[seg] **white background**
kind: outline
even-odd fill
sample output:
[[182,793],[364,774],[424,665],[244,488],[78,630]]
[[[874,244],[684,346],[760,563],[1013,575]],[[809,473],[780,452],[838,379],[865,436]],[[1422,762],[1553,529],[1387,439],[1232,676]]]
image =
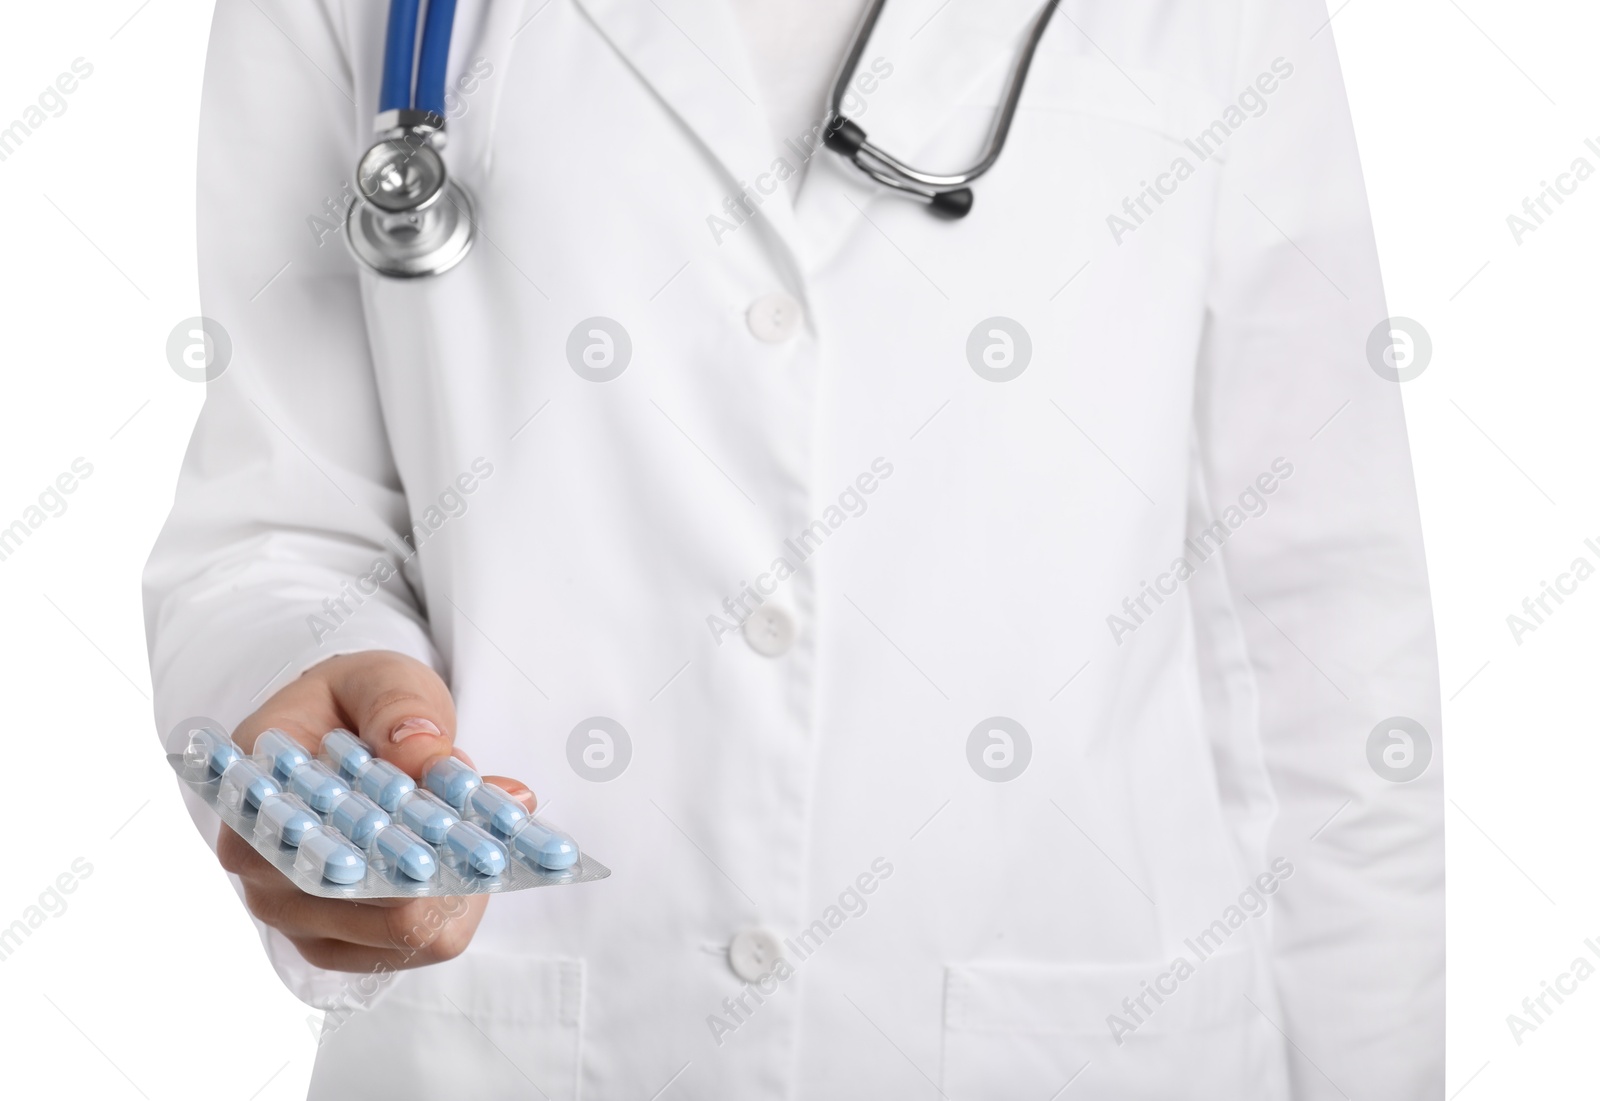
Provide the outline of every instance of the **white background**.
[[[80,857],[92,867],[58,913],[0,965],[0,1086],[11,1095],[261,1099],[303,1097],[314,1053],[310,1013],[275,981],[244,913],[182,810],[153,730],[137,577],[166,510],[202,392],[170,371],[163,348],[175,323],[199,313],[194,260],[194,144],[210,4],[185,0],[79,0],[71,4],[9,5],[0,50],[0,125],[17,116],[79,56],[95,67],[67,105],[0,165],[5,386],[0,444],[0,528],[12,522],[78,457],[94,465],[61,516],[49,519],[0,569],[0,664],[13,747],[4,814],[45,814],[50,832],[24,845],[9,830],[0,879],[0,927],[9,924]],[[1600,1026],[1600,976],[1585,983],[1518,1044],[1506,1018],[1583,955],[1600,966],[1600,902],[1592,864],[1600,816],[1594,662],[1600,648],[1600,576],[1584,585],[1518,645],[1505,619],[1581,554],[1600,566],[1600,505],[1592,486],[1600,462],[1595,327],[1600,316],[1600,175],[1587,182],[1519,245],[1505,219],[1581,155],[1600,170],[1600,66],[1600,10],[1577,0],[1348,0],[1332,21],[1354,110],[1392,313],[1418,319],[1432,335],[1434,356],[1423,376],[1404,384],[1440,633],[1449,806],[1449,1095],[1473,1100],[1594,1095],[1593,1043]]]

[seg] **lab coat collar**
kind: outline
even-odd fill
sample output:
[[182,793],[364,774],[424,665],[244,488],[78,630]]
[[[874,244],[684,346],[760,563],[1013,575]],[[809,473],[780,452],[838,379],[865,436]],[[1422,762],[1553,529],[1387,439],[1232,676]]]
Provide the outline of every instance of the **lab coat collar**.
[[[736,17],[727,0],[703,0],[671,4],[671,10],[650,0],[578,0],[579,4],[625,60],[706,148],[727,175],[728,195],[738,196],[743,186],[771,168],[779,152]],[[797,272],[804,268],[802,243],[798,239],[788,188],[780,185],[763,197],[756,220],[765,224],[788,252]]]
[[[651,0],[577,0],[608,40],[715,158],[726,174],[731,196],[771,167],[778,150],[735,15],[727,0],[705,0],[674,5],[671,12]],[[1042,0],[989,0],[951,3],[930,15],[924,6],[889,0],[862,60],[863,71],[879,56],[895,67],[892,78],[881,81],[866,99],[865,121],[874,140],[910,159],[923,150],[957,108],[1000,87],[1013,62],[1024,31],[1042,6]],[[801,273],[830,253],[860,219],[847,204],[807,199],[818,166],[812,164],[799,194],[799,221],[787,187],[779,186],[762,200],[758,214]],[[878,188],[852,168],[851,196],[861,204]],[[832,159],[832,153],[818,152],[814,159]]]
[[[1023,34],[1043,6],[1042,0],[993,0],[953,2],[930,13],[925,6],[891,1],[885,7],[863,57],[862,69],[879,56],[893,66],[893,75],[863,97],[865,108],[857,118],[877,145],[909,160],[935,137],[951,114],[965,104],[997,102],[999,91],[1014,64]],[[929,169],[960,168],[976,158],[976,149],[959,165],[929,165]]]

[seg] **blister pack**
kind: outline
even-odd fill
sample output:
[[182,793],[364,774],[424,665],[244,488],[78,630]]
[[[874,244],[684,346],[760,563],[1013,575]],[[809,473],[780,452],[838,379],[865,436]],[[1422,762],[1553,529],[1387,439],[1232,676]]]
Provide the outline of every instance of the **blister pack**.
[[248,755],[222,731],[210,726],[189,730],[184,752],[167,755],[173,770],[233,829],[300,889],[321,897],[360,899],[499,893],[603,879],[611,871],[580,851],[571,837],[534,818],[515,797],[484,779],[455,757],[440,757],[424,769],[421,786],[393,764],[375,757],[351,732],[338,728],[325,735],[316,757],[283,731],[266,730]]

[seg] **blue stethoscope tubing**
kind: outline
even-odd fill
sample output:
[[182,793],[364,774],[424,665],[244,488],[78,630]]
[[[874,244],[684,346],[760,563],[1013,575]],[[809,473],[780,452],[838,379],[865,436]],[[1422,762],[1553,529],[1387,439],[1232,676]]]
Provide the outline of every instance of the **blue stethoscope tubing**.
[[[380,88],[379,111],[414,109],[443,116],[445,112],[445,87],[450,45],[456,5],[455,0],[428,0],[424,16],[422,0],[390,0],[382,79]],[[423,23],[420,50],[417,41],[418,21]]]

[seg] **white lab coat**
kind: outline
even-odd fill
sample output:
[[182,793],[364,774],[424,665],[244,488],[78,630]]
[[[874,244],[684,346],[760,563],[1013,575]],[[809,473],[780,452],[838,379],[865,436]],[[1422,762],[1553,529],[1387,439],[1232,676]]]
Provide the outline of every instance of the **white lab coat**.
[[[462,267],[435,281],[387,282],[359,272],[329,218],[372,131],[385,4],[352,0],[220,0],[211,36],[200,138],[199,231],[203,308],[232,334],[233,361],[208,396],[146,584],[159,722],[199,713],[234,723],[302,669],[336,653],[383,647],[433,663],[454,688],[462,743],[487,770],[523,777],[612,878],[496,899],[465,957],[377,985],[308,967],[276,933],[263,938],[286,983],[316,1005],[338,1005],[319,1050],[313,1097],[876,1098],[1116,1098],[1438,1098],[1443,1086],[1443,844],[1435,641],[1399,391],[1368,365],[1367,338],[1387,313],[1332,36],[1317,0],[1080,0],[1062,5],[1042,43],[1009,144],[963,222],[942,221],[822,152],[792,204],[732,15],[715,0],[462,0],[449,71],[459,93],[446,161],[476,199],[482,235]],[[883,61],[860,120],[874,139],[919,166],[956,169],[977,150],[1035,0],[938,5],[895,0],[865,57]],[[1368,731],[1399,714],[1430,732],[1433,763],[1408,784],[1382,779],[1367,760]],[[979,377],[968,337],[992,316],[1021,325],[1032,355],[1011,382]],[[594,346],[597,315],[623,327],[632,352],[611,382],[580,375],[567,349]],[[780,941],[789,975],[748,992],[729,962],[763,928]],[[589,779],[580,752],[607,759],[594,716],[625,730],[632,757],[613,780]],[[747,584],[772,591],[748,638],[736,599]],[[742,226],[724,204],[743,182],[761,199]],[[352,598],[382,559],[403,575]],[[793,334],[773,312],[778,293],[802,308]],[[975,346],[1006,362],[990,322]]]

